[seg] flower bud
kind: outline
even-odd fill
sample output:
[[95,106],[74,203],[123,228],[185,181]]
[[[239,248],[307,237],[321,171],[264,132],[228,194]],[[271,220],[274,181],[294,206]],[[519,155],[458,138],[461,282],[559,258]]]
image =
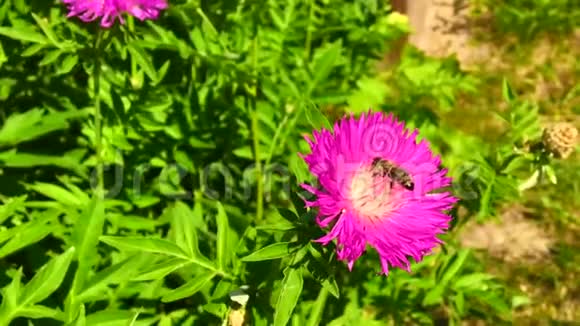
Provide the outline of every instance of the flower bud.
[[562,122],[544,129],[542,141],[545,148],[556,157],[566,159],[574,150],[577,141],[578,131],[575,126],[570,123]]

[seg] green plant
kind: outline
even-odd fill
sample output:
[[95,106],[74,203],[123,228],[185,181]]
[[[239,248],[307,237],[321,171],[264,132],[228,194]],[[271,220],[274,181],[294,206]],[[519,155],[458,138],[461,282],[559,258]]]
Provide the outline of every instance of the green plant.
[[554,174],[551,161],[538,152],[514,152],[540,131],[535,105],[517,100],[506,82],[504,96],[510,107],[504,116],[509,132],[494,145],[464,134],[442,121],[441,114],[458,111],[456,99],[463,94],[478,94],[478,77],[460,71],[454,59],[430,59],[409,46],[403,53],[401,61],[394,69],[381,73],[374,68],[386,50],[409,31],[406,20],[381,1],[364,0],[348,1],[210,1],[176,0],[158,21],[139,22],[129,17],[125,25],[106,30],[68,18],[61,3],[8,0],[0,4],[0,286],[2,290],[0,325],[38,320],[38,324],[97,325],[219,325],[238,311],[255,325],[316,324],[342,325],[362,319],[376,324],[433,323],[438,317],[455,324],[468,317],[508,322],[512,308],[523,299],[485,271],[482,263],[454,240],[463,220],[456,220],[441,251],[412,266],[413,274],[397,270],[386,278],[377,276],[378,262],[370,253],[352,273],[335,259],[334,248],[311,242],[323,233],[313,222],[315,211],[305,208],[297,184],[313,180],[298,153],[309,150],[301,135],[332,125],[324,110],[357,113],[373,108],[395,113],[431,141],[458,184],[459,205],[482,218],[488,218],[501,203],[513,201],[520,194],[518,186],[535,168]]

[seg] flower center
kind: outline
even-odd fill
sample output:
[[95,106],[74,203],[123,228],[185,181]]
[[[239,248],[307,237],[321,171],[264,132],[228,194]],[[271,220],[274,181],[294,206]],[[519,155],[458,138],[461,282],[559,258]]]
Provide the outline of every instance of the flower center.
[[364,167],[356,172],[351,182],[349,192],[349,197],[353,210],[356,211],[357,215],[366,219],[371,222],[382,218],[393,210],[399,196],[394,188],[391,188],[391,178],[374,175],[371,167]]

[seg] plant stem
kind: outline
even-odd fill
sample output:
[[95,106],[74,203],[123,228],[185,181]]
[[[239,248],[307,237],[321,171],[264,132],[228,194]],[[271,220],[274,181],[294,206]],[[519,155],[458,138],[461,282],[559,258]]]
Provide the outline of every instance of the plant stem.
[[102,33],[100,29],[98,29],[94,47],[95,55],[95,60],[93,74],[94,106],[95,110],[94,115],[95,141],[97,180],[97,186],[96,193],[99,199],[104,198],[104,174],[103,170],[102,143],[102,118],[100,102],[100,83],[101,61],[100,57],[101,53],[101,49]]
[[258,76],[257,67],[257,35],[253,41],[253,53],[254,81],[252,87],[252,96],[250,101],[251,105],[251,127],[253,139],[254,154],[256,174],[257,190],[256,215],[256,223],[261,222],[263,215],[263,183],[262,168],[260,156],[260,150],[259,141],[260,135],[259,124],[259,120],[257,108],[257,80]]
[[309,10],[308,23],[306,33],[305,45],[304,48],[305,48],[304,57],[305,61],[308,61],[310,57],[312,38],[312,31],[313,27],[311,26],[315,12],[314,11],[314,5],[312,1],[308,1],[309,6]]

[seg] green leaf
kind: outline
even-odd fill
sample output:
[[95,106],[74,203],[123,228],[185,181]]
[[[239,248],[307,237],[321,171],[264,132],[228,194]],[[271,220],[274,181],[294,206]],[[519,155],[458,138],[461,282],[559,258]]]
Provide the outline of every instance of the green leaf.
[[0,130],[0,145],[14,145],[23,142],[32,140],[52,132],[65,129],[69,127],[69,120],[75,119],[86,116],[89,112],[86,110],[82,110],[63,112],[52,112],[45,115],[45,110],[35,108],[22,113],[16,113],[9,116]]
[[557,179],[556,174],[552,166],[548,165],[543,165],[542,168],[542,172],[547,176],[549,181],[553,184],[557,184]]
[[287,325],[290,319],[296,305],[297,304],[303,288],[303,277],[301,268],[288,268],[284,279],[282,282],[282,288],[276,303],[274,317],[274,326],[283,326]]
[[460,316],[464,314],[465,310],[465,298],[462,292],[458,292],[454,297],[454,303],[458,313]]
[[62,204],[66,206],[70,206],[77,207],[83,204],[79,198],[69,191],[63,188],[53,184],[46,183],[40,182],[35,183],[26,187],[29,189],[35,191],[49,198],[53,199]]
[[81,289],[85,287],[85,282],[90,272],[91,268],[96,262],[99,239],[102,233],[105,219],[105,209],[103,200],[95,196],[85,208],[82,214],[78,217],[73,234],[73,240],[78,250],[78,266],[73,283],[73,290],[68,294],[73,296],[81,292]]
[[187,260],[190,259],[186,253],[178,246],[174,243],[167,240],[149,237],[132,237],[110,236],[101,236],[100,239],[103,242],[120,250],[135,251],[147,252],[161,254],[168,256],[171,256]]
[[485,282],[486,282],[494,278],[494,276],[490,274],[484,273],[471,273],[473,274],[464,275],[456,279],[452,284],[453,289],[465,291],[466,290],[473,290],[477,289],[481,290],[485,286]]
[[165,260],[160,263],[154,264],[147,269],[143,271],[137,276],[133,278],[134,281],[138,281],[157,280],[162,278],[174,271],[178,269],[186,266],[193,263],[190,261],[178,258],[170,258]]
[[78,315],[75,321],[71,326],[86,326],[86,311],[85,306],[86,305],[82,304],[80,306]]
[[201,256],[198,247],[198,239],[195,225],[194,224],[194,217],[192,212],[189,207],[180,201],[176,201],[171,210],[171,214],[173,218],[176,244],[182,249],[191,257],[197,257]]
[[127,326],[128,322],[132,320],[134,313],[130,311],[124,310],[104,310],[92,314],[86,317],[86,325],[95,326]]
[[60,43],[57,38],[56,34],[51,30],[48,19],[41,17],[32,12],[32,16],[38,25],[53,45],[60,48],[61,47]]
[[79,302],[86,302],[94,298],[98,298],[98,295],[107,289],[109,285],[122,283],[134,279],[133,274],[134,276],[135,270],[141,266],[137,256],[132,256],[116,264],[110,266],[97,273],[85,283],[84,287],[77,296],[76,300]]
[[0,224],[4,222],[7,219],[13,216],[15,213],[24,209],[25,203],[27,196],[25,195],[23,196],[9,198],[4,200],[4,204],[0,208]]
[[512,308],[516,308],[527,305],[531,304],[532,302],[530,298],[526,296],[520,295],[518,296],[516,296],[512,297]]
[[314,61],[312,67],[313,77],[308,87],[307,94],[311,94],[314,89],[322,82],[326,80],[329,76],[331,71],[334,67],[340,55],[342,49],[342,45],[340,41],[330,44],[326,48],[319,50],[319,53],[316,53]]
[[41,34],[37,32],[31,27],[0,27],[0,34],[12,39],[26,42],[30,42],[44,44],[48,44],[48,40]]
[[60,56],[63,52],[60,50],[54,50],[47,52],[43,58],[38,64],[40,67],[49,65],[57,61]]
[[282,217],[288,221],[294,223],[292,222],[297,222],[299,219],[298,215],[297,215],[292,211],[288,209],[284,208],[278,208],[277,210],[281,217]]
[[40,166],[55,166],[73,171],[79,175],[84,176],[86,175],[84,167],[80,163],[80,159],[77,159],[71,155],[57,156],[26,153],[19,153],[15,150],[8,150],[10,151],[0,152],[0,166],[19,168],[28,168]]
[[17,313],[18,317],[32,318],[34,319],[47,318],[56,319],[58,320],[62,312],[45,306],[37,305],[32,305],[19,309]]
[[152,81],[156,83],[158,80],[157,72],[148,54],[142,48],[137,46],[133,42],[126,45],[128,50],[131,54],[132,60],[138,64]]
[[281,258],[289,255],[298,249],[298,247],[294,246],[292,242],[282,242],[278,243],[275,243],[262,248],[240,259],[245,262],[252,262],[268,260]]
[[201,276],[195,278],[183,285],[178,288],[171,291],[162,297],[162,302],[170,302],[179,300],[191,296],[203,288],[207,283],[213,279],[217,275],[214,273],[208,273],[208,274]]
[[516,156],[508,162],[506,166],[500,171],[504,174],[512,174],[519,169],[523,168],[525,166],[530,163],[529,159],[523,156]]
[[483,194],[483,195],[480,200],[480,206],[478,214],[478,220],[481,220],[488,217],[490,215],[491,209],[491,202],[493,193],[493,189],[495,184],[495,173],[487,185],[486,189]]
[[437,284],[434,288],[433,288],[427,292],[427,293],[423,299],[422,304],[424,306],[429,306],[441,303],[443,300],[443,295],[445,290],[445,286]]
[[511,311],[510,306],[506,303],[504,299],[497,294],[492,292],[480,292],[474,295],[474,296],[483,302],[487,303],[487,304],[501,315],[509,315]]
[[218,265],[221,270],[225,272],[227,265],[231,258],[231,251],[228,247],[228,235],[229,227],[228,218],[224,209],[221,203],[217,202],[217,211],[218,209],[217,218],[217,253]]
[[218,270],[213,263],[203,256],[195,257],[190,257],[178,246],[174,243],[163,239],[148,237],[128,237],[106,236],[102,236],[100,240],[120,250],[135,251],[147,252],[151,253],[160,254],[167,256],[179,258],[186,260],[199,266],[212,271],[216,271]]
[[296,228],[297,227],[293,224],[288,222],[280,222],[282,223],[269,224],[256,226],[255,228],[256,230],[277,231],[286,231],[291,230]]
[[[30,222],[21,227],[12,228],[0,233],[0,237],[3,238],[7,235],[11,236],[9,241],[4,244],[0,249],[0,258],[2,258],[12,254],[17,251],[27,246],[37,242],[43,239],[51,233],[56,227],[47,222],[55,217],[54,212],[45,212],[46,217],[42,218],[37,221]],[[15,228],[18,232],[13,232]]]
[[446,268],[444,273],[442,277],[437,283],[443,286],[447,285],[452,278],[457,274],[462,267],[470,253],[470,250],[464,249],[454,256],[451,265]]
[[57,257],[52,259],[37,272],[33,278],[23,289],[19,299],[19,304],[22,306],[29,306],[45,299],[55,291],[61,284],[66,274],[76,249],[72,247]]
[[340,297],[340,291],[337,283],[333,275],[332,277],[325,278],[322,282],[322,286],[330,293],[336,298],[339,299]]
[[509,103],[516,99],[517,97],[509,82],[508,82],[506,78],[504,78],[502,82],[502,93],[504,100],[508,102]]
[[78,63],[79,59],[78,55],[74,54],[69,54],[71,55],[66,55],[66,56],[59,65],[57,69],[57,74],[62,75],[67,74],[72,71],[72,70]]
[[0,306],[0,325],[7,325],[14,316],[14,312],[18,306],[18,301],[22,290],[21,286],[22,270],[21,266],[12,277],[12,280],[9,285],[5,287],[2,291],[2,303]]
[[327,118],[323,115],[317,107],[313,105],[306,105],[306,112],[305,110],[307,120],[310,122],[311,126],[315,129],[320,129],[325,128],[329,130],[333,128],[332,127],[329,122]]

